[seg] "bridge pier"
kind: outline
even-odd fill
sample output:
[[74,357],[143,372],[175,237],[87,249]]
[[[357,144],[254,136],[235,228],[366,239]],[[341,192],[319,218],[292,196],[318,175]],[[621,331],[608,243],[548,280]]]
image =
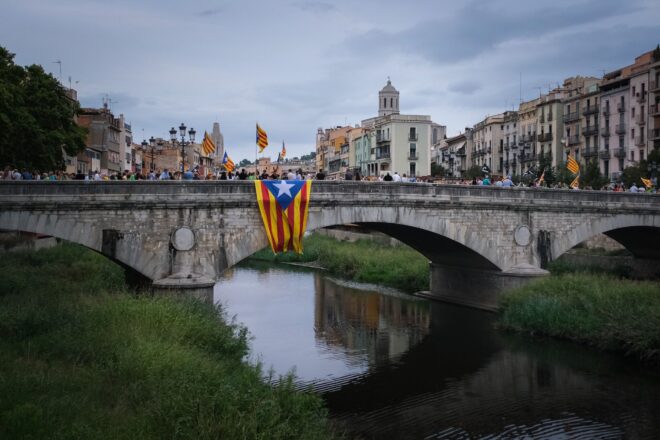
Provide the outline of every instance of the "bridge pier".
[[430,263],[431,280],[429,297],[444,301],[492,311],[496,311],[499,307],[498,302],[501,295],[513,289],[521,286],[535,279],[549,275],[549,271],[527,264],[520,264],[506,271],[498,271],[459,267]]
[[213,303],[213,288],[216,282],[205,277],[181,278],[172,276],[160,280],[154,281],[152,285],[152,291],[154,295],[175,296],[184,296],[194,298],[209,303]]

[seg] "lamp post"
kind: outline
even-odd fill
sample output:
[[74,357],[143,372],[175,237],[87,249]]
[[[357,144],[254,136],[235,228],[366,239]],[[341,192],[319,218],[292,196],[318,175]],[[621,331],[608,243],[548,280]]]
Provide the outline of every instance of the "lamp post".
[[163,142],[161,141],[156,142],[156,140],[153,136],[149,139],[149,143],[145,139],[141,144],[146,153],[147,147],[151,148],[150,149],[150,156],[151,160],[150,165],[150,171],[154,171],[154,158],[156,148],[159,152],[162,150]]
[[181,139],[177,141],[177,131],[173,126],[169,132],[171,141],[173,145],[178,143],[181,148],[181,172],[183,173],[185,170],[184,164],[185,162],[185,148],[186,146],[194,143],[196,131],[191,127],[188,133],[189,139],[187,142],[185,139],[186,131],[186,127],[183,121],[179,127],[179,132]]

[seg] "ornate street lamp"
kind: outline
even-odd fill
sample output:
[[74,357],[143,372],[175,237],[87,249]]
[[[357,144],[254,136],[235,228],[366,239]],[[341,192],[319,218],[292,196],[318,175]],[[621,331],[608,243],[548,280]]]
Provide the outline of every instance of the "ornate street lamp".
[[186,146],[194,143],[196,131],[191,127],[188,133],[189,139],[187,142],[185,138],[187,126],[182,122],[179,127],[179,131],[181,139],[177,141],[177,131],[173,126],[169,132],[171,141],[173,145],[179,144],[181,148],[181,172],[183,173],[185,170],[184,164],[185,162],[185,148]]
[[150,166],[150,171],[154,171],[154,163],[155,149],[160,153],[163,146],[163,142],[161,141],[156,142],[156,139],[152,136],[150,138],[148,144],[146,140],[143,140],[141,144],[144,151],[147,152],[147,147],[151,148],[149,153],[151,159]]

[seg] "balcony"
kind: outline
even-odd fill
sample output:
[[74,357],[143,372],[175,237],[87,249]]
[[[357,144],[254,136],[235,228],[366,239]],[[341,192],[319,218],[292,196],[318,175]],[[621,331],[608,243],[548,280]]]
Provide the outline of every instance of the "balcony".
[[408,160],[418,160],[419,157],[417,153],[415,152],[409,152],[408,156]]
[[545,123],[545,115],[542,114],[539,118],[539,123]]
[[650,110],[649,115],[652,116],[660,116],[660,104],[650,105]]
[[418,134],[416,133],[410,133],[408,139],[408,141],[418,141]]
[[598,134],[598,126],[594,125],[595,126],[587,126],[583,127],[582,132],[583,136],[587,137],[588,136],[593,136]]
[[638,103],[642,103],[646,102],[646,92],[644,91],[640,92],[639,91],[636,95],[636,100]]
[[510,149],[510,143],[509,145],[508,143],[504,145],[504,150],[509,151]]
[[636,136],[634,142],[635,142],[635,146],[640,147],[642,147],[646,145],[646,141],[644,137],[642,136]]
[[606,137],[610,137],[610,127],[611,126],[607,125],[601,130],[601,136]]
[[579,135],[572,135],[567,138],[567,141],[568,145],[573,145],[578,144],[580,143],[580,139]]
[[656,92],[660,91],[660,82],[652,81],[650,81],[649,86],[649,92]]
[[617,124],[615,129],[615,133],[620,135],[626,133],[626,129],[625,124]]
[[547,122],[552,122],[553,120],[553,114],[551,113],[549,113],[547,118]]
[[619,158],[625,158],[626,156],[626,149],[624,148],[616,148],[618,149],[614,149],[613,154],[614,152],[614,157]]
[[603,116],[610,116],[611,113],[610,110],[609,106],[605,106],[607,107],[603,107],[603,108],[602,112],[601,112]]
[[465,157],[466,155],[465,149],[463,147],[456,152],[456,156],[459,157]]
[[597,106],[589,106],[582,112],[583,116],[588,116],[594,114],[598,114],[599,111]]
[[388,151],[384,152],[377,152],[376,155],[376,160],[380,160],[384,159],[389,160],[390,158],[390,152]]
[[579,112],[573,112],[571,113],[565,114],[563,117],[563,121],[564,123],[568,123],[576,121],[579,119]]
[[539,142],[549,142],[553,140],[553,136],[552,133],[548,132],[550,133],[542,133],[537,136],[538,143]]
[[635,116],[635,123],[640,126],[642,126],[646,125],[646,115],[642,114],[639,114]]
[[598,153],[599,160],[600,159],[605,160],[609,160],[611,157],[611,151],[608,149],[604,149],[606,150],[600,150]]
[[583,148],[582,151],[582,156],[586,158],[589,158],[598,156],[598,150],[595,148]]
[[654,129],[649,129],[649,137],[648,135],[649,140],[660,140],[660,128],[656,128]]
[[390,142],[390,136],[387,136],[383,134],[376,136],[376,141],[377,143]]
[[619,102],[617,105],[617,111],[620,113],[624,113],[626,111],[625,107],[626,106]]

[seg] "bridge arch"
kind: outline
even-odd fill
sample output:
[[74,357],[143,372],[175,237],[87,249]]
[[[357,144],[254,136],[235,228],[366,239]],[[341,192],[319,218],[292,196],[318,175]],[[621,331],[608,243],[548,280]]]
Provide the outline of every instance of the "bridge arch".
[[593,218],[589,221],[578,224],[568,232],[553,241],[552,250],[552,260],[556,259],[574,247],[594,236],[604,234],[618,242],[638,258],[646,258],[660,260],[660,222],[656,216],[643,216],[631,214],[622,214],[610,217]]
[[121,234],[115,230],[101,229],[87,222],[80,222],[73,218],[50,213],[11,213],[5,212],[0,214],[0,230],[15,232],[24,232],[50,236],[73,243],[81,245],[98,253],[119,264],[126,269],[132,271],[140,277],[153,280],[155,275],[143,263],[149,260],[149,252],[141,251],[139,259],[117,249],[116,242]]

